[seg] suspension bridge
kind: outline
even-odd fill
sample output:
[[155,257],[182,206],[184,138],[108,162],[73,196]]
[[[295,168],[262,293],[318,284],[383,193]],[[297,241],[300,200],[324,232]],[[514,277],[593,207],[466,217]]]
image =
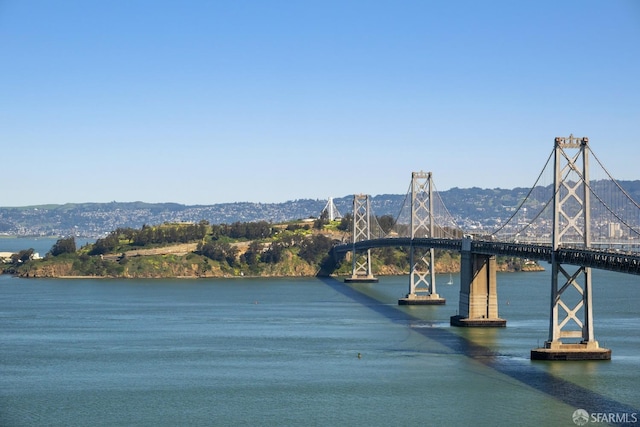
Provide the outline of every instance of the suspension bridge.
[[[459,224],[464,220],[451,215],[436,189],[431,172],[412,172],[410,188],[391,227],[381,227],[371,207],[370,196],[362,194],[354,194],[350,243],[337,244],[332,250],[335,260],[342,260],[350,253],[353,271],[347,282],[376,282],[371,267],[371,249],[389,247],[408,247],[410,260],[409,288],[405,297],[398,300],[399,305],[438,305],[447,303],[437,292],[434,265],[434,250],[441,249],[460,252],[460,285],[458,314],[450,318],[451,326],[470,327],[505,327],[507,322],[498,315],[496,256],[508,256],[548,262],[551,266],[550,289],[549,335],[543,346],[531,350],[531,358],[539,360],[610,360],[611,350],[599,346],[594,334],[591,268],[640,275],[640,207],[605,168],[592,151],[587,139],[572,136],[555,138],[553,149],[535,183],[513,211],[512,217],[487,230],[466,230]],[[589,164],[593,158],[596,162],[595,168]],[[333,209],[331,199],[327,209]]]

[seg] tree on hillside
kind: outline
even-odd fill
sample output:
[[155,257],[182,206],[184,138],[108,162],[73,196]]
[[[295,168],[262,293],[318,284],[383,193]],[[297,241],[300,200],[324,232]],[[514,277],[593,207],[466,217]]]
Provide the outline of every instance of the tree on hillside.
[[321,230],[324,226],[325,225],[329,224],[329,215],[328,213],[325,209],[321,214],[319,218],[315,220],[313,224],[313,228],[316,229]]
[[115,250],[119,243],[119,240],[117,232],[111,232],[109,235],[103,238],[99,239],[94,243],[93,247],[89,253],[91,255],[100,255],[109,253]]
[[20,262],[24,262],[28,261],[32,258],[34,253],[34,249],[33,248],[29,248],[29,249],[19,251],[18,253],[14,254],[11,255],[11,259],[12,263],[16,264]]
[[377,217],[377,219],[378,223],[385,233],[389,233],[392,230],[395,223],[393,216],[389,215],[382,215],[384,216]]
[[198,244],[198,251],[203,255],[215,261],[225,261],[226,255],[231,247],[228,243],[214,242],[210,242],[205,244]]
[[259,222],[250,223],[234,222],[229,228],[228,236],[235,239],[244,238],[251,240],[266,238],[271,236],[272,232],[272,228],[271,224],[265,221],[257,221]]
[[321,260],[325,256],[327,256],[333,244],[332,239],[323,235],[315,235],[310,238],[305,240],[302,244],[299,252],[299,256],[306,261],[310,263],[315,263]]
[[260,255],[262,252],[262,245],[256,241],[252,241],[249,245],[248,249],[246,251],[242,256],[242,259],[249,267],[257,265],[260,259]]
[[266,263],[274,264],[279,263],[282,257],[284,250],[284,244],[281,242],[273,242],[268,248],[268,249],[263,252],[260,257],[260,261]]
[[351,231],[353,227],[353,215],[350,213],[346,213],[343,217],[340,222],[340,223],[337,227],[338,230],[343,231]]
[[56,256],[68,253],[76,253],[76,244],[75,239],[72,235],[71,237],[58,239],[49,252],[51,256]]
[[386,265],[396,265],[397,261],[396,253],[396,249],[391,247],[382,247],[384,248],[379,248],[377,252],[376,251],[376,256]]
[[238,253],[238,248],[229,244],[230,243],[224,242],[213,241],[205,244],[198,244],[198,252],[203,255],[215,261],[222,262],[226,262],[229,266],[233,266],[236,264]]

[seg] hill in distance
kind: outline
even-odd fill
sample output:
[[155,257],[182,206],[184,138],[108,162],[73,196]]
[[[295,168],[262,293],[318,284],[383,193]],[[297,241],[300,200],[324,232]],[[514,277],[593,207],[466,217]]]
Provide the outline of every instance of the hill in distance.
[[[247,222],[266,221],[276,223],[318,217],[328,200],[312,199],[299,199],[280,203],[260,203],[242,202],[205,205],[184,205],[176,203],[117,202],[103,203],[72,203],[57,205],[44,205],[20,207],[0,207],[0,235],[21,236],[66,236],[71,235],[95,238],[121,227],[141,228],[144,224],[150,225],[168,222],[197,222],[205,220],[212,224],[231,224],[237,222]],[[475,187],[466,189],[454,188],[438,193],[452,216],[480,226],[509,218],[513,210],[529,192],[529,188],[497,189],[483,189]],[[389,215],[395,217],[402,207],[407,195],[384,194],[371,197],[371,208],[377,216]],[[640,200],[640,180],[618,182],[634,200]],[[351,212],[353,208],[353,195],[333,199],[338,211],[343,214]]]

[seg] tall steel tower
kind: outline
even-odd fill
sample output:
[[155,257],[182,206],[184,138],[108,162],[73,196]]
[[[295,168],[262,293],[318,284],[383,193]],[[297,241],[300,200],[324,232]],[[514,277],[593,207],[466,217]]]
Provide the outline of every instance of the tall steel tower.
[[352,242],[353,246],[352,253],[352,274],[351,278],[346,278],[344,282],[376,282],[379,280],[373,276],[371,265],[371,256],[370,249],[358,252],[355,247],[356,242],[370,239],[370,229],[371,213],[369,195],[355,194],[353,204],[353,235]]
[[[412,244],[410,248],[410,282],[409,291],[406,297],[399,299],[398,304],[403,305],[440,305],[445,303],[445,299],[440,297],[436,292],[435,276],[434,249],[432,248],[425,250],[416,247]],[[429,237],[434,237],[435,224],[433,214],[433,192],[432,173],[421,172],[412,172],[411,195],[411,239]]]
[[594,336],[593,326],[592,281],[591,267],[562,265],[557,256],[557,252],[560,248],[569,246],[584,249],[591,248],[589,171],[588,156],[588,138],[556,137],[554,150],[555,158],[554,199],[552,245],[553,250],[551,263],[552,273],[549,337],[544,346],[531,351],[531,359],[558,360],[610,359],[612,351],[600,347]]

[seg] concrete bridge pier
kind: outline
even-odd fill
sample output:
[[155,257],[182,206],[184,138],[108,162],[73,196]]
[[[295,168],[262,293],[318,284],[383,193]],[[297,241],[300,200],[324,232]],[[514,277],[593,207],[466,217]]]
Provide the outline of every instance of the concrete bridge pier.
[[460,293],[458,314],[450,318],[451,326],[470,327],[506,327],[506,320],[498,317],[497,285],[496,272],[496,260],[494,255],[475,254],[471,252],[471,238],[465,237],[462,242],[461,259]]

